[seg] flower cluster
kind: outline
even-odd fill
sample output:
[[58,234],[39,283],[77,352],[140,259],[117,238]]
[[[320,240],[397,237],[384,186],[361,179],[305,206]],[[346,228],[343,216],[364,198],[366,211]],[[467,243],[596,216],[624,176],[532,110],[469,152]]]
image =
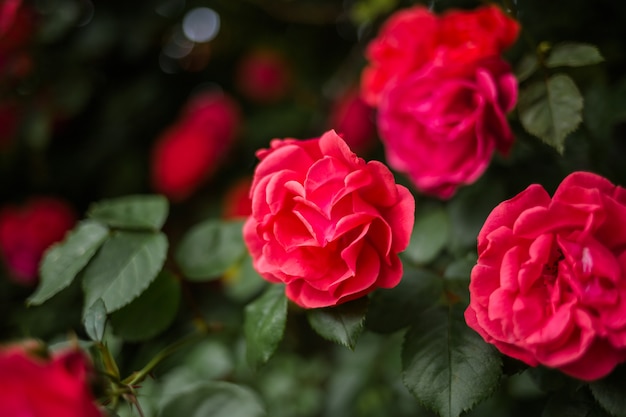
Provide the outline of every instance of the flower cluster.
[[626,359],[626,189],[614,185],[604,178],[587,172],[576,172],[565,178],[552,197],[539,185],[532,185],[515,197],[498,205],[488,217],[478,237],[479,259],[471,274],[471,303],[465,314],[468,325],[505,354],[521,360],[532,366],[540,364],[559,369],[565,373],[584,380],[594,380],[607,375],[616,365]]
[[258,151],[257,155],[261,161],[256,168],[251,189],[252,214],[244,225],[244,237],[254,261],[255,268],[267,281],[286,284],[286,296],[304,308],[333,306],[360,297],[379,287],[389,288],[398,284],[402,274],[402,265],[397,255],[407,247],[414,220],[414,198],[406,188],[395,184],[393,175],[383,164],[376,161],[366,162],[355,155],[334,131],[328,131],[319,138],[302,141],[291,139],[271,141],[271,149]]
[[163,132],[154,147],[152,155],[152,181],[154,189],[175,201],[181,201],[189,197],[214,172],[235,138],[240,118],[240,112],[236,103],[229,97],[221,93],[209,92],[194,97],[183,109],[180,119],[173,125]]
[[505,116],[514,106],[517,98],[517,82],[509,66],[499,55],[516,41],[519,29],[517,22],[506,16],[497,6],[486,6],[473,11],[450,11],[438,17],[421,5],[395,13],[384,25],[378,36],[369,44],[366,52],[369,63],[362,75],[362,94],[368,103],[378,108],[378,129],[385,147],[388,161],[392,167],[407,174],[420,191],[442,198],[450,198],[460,185],[474,182],[486,170],[495,149],[506,154],[513,143],[513,136]]

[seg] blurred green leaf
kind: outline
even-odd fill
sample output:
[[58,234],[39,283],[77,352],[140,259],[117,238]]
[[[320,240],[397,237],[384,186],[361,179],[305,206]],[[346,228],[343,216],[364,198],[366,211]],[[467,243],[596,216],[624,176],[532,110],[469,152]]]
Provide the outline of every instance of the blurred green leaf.
[[143,293],[129,304],[111,314],[110,318],[114,333],[126,341],[140,341],[154,337],[164,330],[172,323],[178,311],[181,291],[180,284],[170,272],[162,271]]
[[449,247],[450,251],[459,256],[463,256],[470,250],[476,250],[477,236],[490,212],[501,202],[506,198],[503,184],[498,180],[486,177],[480,180],[471,187],[461,189],[448,204],[447,208],[450,224],[450,228]]
[[82,270],[105,240],[108,234],[108,229],[95,221],[86,220],[78,224],[72,231],[68,233],[63,241],[50,247],[45,254],[40,267],[40,282],[38,288],[27,300],[28,305],[37,305],[44,302],[71,284],[78,273]]
[[284,293],[284,287],[281,285],[271,285],[260,297],[247,305],[245,309],[244,330],[247,348],[246,355],[249,364],[253,367],[257,367],[266,363],[275,351],[283,336],[285,328],[287,316],[287,300]]
[[102,298],[109,313],[119,309],[138,297],[150,284],[156,277],[164,263],[168,245],[166,235],[159,233],[114,232],[84,271],[83,287],[85,294],[85,307],[89,308],[97,299]]
[[559,153],[563,153],[565,138],[578,127],[582,120],[583,99],[573,80],[569,76],[562,74],[557,74],[544,81],[535,82],[520,91],[518,103],[518,109],[522,125],[529,133],[539,138],[547,144],[555,148]]
[[626,383],[626,366],[623,365],[616,368],[611,374],[604,378],[589,384],[590,389],[593,396],[600,405],[608,412],[615,417],[626,417],[626,397],[624,394],[624,387]]
[[326,339],[343,345],[353,350],[354,349],[358,338],[362,331],[368,307],[369,301],[367,297],[363,297],[358,299],[332,307],[307,310],[307,318],[312,327],[318,334]]
[[373,21],[379,16],[389,12],[397,5],[398,1],[396,0],[359,0],[361,1],[354,2],[350,11],[350,18],[358,25],[367,23]]
[[86,310],[83,319],[83,324],[87,334],[91,340],[98,341],[102,341],[104,334],[107,318],[107,314],[105,305],[102,299],[100,297]]
[[515,69],[515,75],[519,83],[520,83],[531,77],[536,71],[539,67],[537,58],[535,54],[528,54],[522,57]]
[[92,204],[87,212],[87,216],[92,219],[97,220],[115,228],[146,230],[159,230],[163,225],[167,217],[169,208],[168,202],[166,198],[160,195],[133,195],[113,199],[105,200]]
[[262,278],[254,268],[251,256],[246,255],[241,263],[235,268],[229,269],[223,280],[225,293],[231,298],[237,301],[246,302],[253,298],[256,295],[267,285],[267,281]]
[[607,413],[587,395],[580,395],[583,393],[579,391],[574,395],[567,395],[564,393],[558,393],[552,396],[547,403],[542,413],[541,417],[608,417],[611,415]]
[[171,397],[164,405],[160,412],[159,417],[245,417],[260,417],[266,415],[263,405],[257,395],[247,387],[225,382],[204,382],[195,384]]
[[574,67],[590,65],[596,64],[604,61],[603,57],[595,45],[580,43],[561,43],[553,46],[548,57],[545,62],[547,67],[552,68],[563,66]]
[[439,303],[443,294],[443,280],[434,273],[424,270],[412,268],[405,265],[404,274],[402,280],[394,289],[378,289],[371,298],[365,324],[367,328],[380,333],[391,333],[408,326],[425,310]]
[[444,280],[443,281],[446,291],[454,294],[466,303],[469,303],[469,287],[471,272],[476,262],[477,258],[475,252],[471,252],[467,256],[458,258],[448,264],[443,273]]
[[217,279],[245,255],[246,249],[243,239],[242,232],[243,223],[239,221],[223,221],[211,219],[196,225],[185,234],[175,254],[176,260],[187,279],[194,281],[204,281]]
[[494,347],[485,343],[481,337],[466,325],[463,314],[464,308],[461,304],[448,308],[435,308],[421,315],[420,320],[410,328],[406,335],[402,353],[403,379],[408,389],[423,405],[444,417],[455,417],[470,409],[477,403],[494,393],[499,384],[501,373],[501,359]]
[[434,259],[446,245],[449,237],[449,222],[447,214],[443,208],[438,208],[422,212],[418,212],[416,218],[409,245],[406,250],[402,253],[402,257],[407,259],[411,262],[419,265],[428,263]]

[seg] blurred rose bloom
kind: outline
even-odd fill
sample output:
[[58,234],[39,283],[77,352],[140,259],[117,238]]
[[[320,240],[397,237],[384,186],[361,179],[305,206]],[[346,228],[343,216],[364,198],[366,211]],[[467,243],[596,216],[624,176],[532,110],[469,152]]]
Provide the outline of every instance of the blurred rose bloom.
[[182,111],[177,121],[163,132],[154,145],[151,163],[153,188],[174,201],[181,201],[187,198],[207,180],[219,166],[234,140],[240,123],[240,112],[237,104],[228,96],[221,93],[209,92],[193,98]]
[[376,144],[376,126],[374,122],[374,113],[373,108],[366,103],[360,96],[358,89],[350,89],[345,92],[336,99],[332,107],[330,112],[328,125],[338,133],[356,154],[363,155],[369,151]]
[[22,206],[8,205],[0,208],[0,253],[12,279],[21,284],[28,285],[36,284],[38,275],[38,267],[43,254],[52,244],[62,240],[68,230],[72,228],[76,221],[76,216],[72,207],[62,200],[44,197],[35,197]]
[[380,134],[387,153],[390,166],[407,174],[421,192],[445,199],[450,198],[460,185],[473,183],[486,169],[495,149],[506,155],[514,139],[506,118],[506,113],[514,108],[517,97],[517,82],[508,64],[499,56],[516,41],[520,25],[495,6],[485,6],[472,11],[449,11],[438,17],[420,5],[397,12],[384,24],[378,36],[368,46],[366,54],[370,64],[363,70],[361,90],[366,101],[378,107],[377,120]]
[[293,74],[289,63],[284,55],[277,50],[266,48],[259,48],[250,52],[241,59],[236,70],[236,79],[235,81],[239,91],[248,99],[255,102],[267,104],[278,101],[286,97],[292,87],[293,81]]
[[224,196],[223,211],[222,216],[227,219],[236,218],[247,218],[252,212],[250,193],[250,189],[252,182],[252,178],[243,178],[234,183],[228,190]]
[[270,282],[286,284],[286,296],[302,307],[311,308],[334,306],[363,296],[378,288],[390,288],[399,284],[403,269],[398,254],[407,247],[413,226],[415,203],[413,196],[406,188],[396,184],[392,174],[385,165],[376,161],[367,162],[356,156],[332,129],[317,139],[303,140],[288,139],[271,141],[271,147],[257,152],[260,162],[255,171],[251,192],[252,200],[252,214],[244,225],[244,238],[252,256],[255,269]]
[[0,347],[0,415],[4,417],[103,417],[104,415],[97,406],[89,385],[89,379],[92,372],[91,364],[83,352],[76,349],[68,349],[53,354],[51,358],[46,358],[36,354],[39,346],[34,342]]
[[5,79],[20,78],[28,74],[32,68],[32,61],[27,50],[29,44],[33,38],[35,33],[35,16],[34,12],[28,5],[24,4],[19,0],[0,0],[0,73]]

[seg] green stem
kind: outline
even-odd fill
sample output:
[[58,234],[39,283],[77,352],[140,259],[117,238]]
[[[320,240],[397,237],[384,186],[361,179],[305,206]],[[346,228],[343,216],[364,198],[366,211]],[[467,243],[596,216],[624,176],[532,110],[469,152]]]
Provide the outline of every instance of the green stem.
[[135,385],[143,381],[153,369],[157,366],[164,360],[181,348],[193,342],[198,341],[205,337],[207,333],[203,332],[201,333],[195,333],[168,346],[158,353],[140,370],[133,373],[122,381],[123,384],[131,386]]

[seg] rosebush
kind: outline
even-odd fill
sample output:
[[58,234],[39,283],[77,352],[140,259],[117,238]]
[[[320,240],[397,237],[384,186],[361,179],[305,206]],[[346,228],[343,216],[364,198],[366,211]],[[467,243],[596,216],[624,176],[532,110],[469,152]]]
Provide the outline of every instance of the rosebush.
[[263,277],[271,282],[286,284],[286,296],[304,308],[312,308],[332,306],[364,296],[377,288],[392,288],[398,284],[402,275],[402,266],[398,255],[408,244],[413,224],[415,204],[413,197],[405,187],[396,185],[392,173],[377,160],[366,163],[354,154],[340,137],[332,130],[317,139],[302,141],[291,139],[271,141],[270,149],[258,151],[257,156],[261,161],[256,169],[250,192],[252,200],[252,214],[244,225],[244,238],[253,258],[255,268]]
[[[626,382],[624,289],[626,78],[625,2],[573,0],[567,2],[450,0],[446,1],[334,0],[161,1],[0,0],[0,346],[0,406],[0,416],[213,417],[406,417],[567,416],[622,417],[626,408],[623,387]],[[41,195],[69,207],[64,216],[51,207],[32,211]]]
[[626,262],[625,243],[626,189],[614,185],[604,178],[587,172],[576,172],[565,178],[551,198],[540,185],[532,185],[512,199],[501,203],[491,212],[478,236],[478,262],[472,271],[470,287],[471,301],[465,314],[468,324],[504,353],[534,366],[543,364],[584,380],[595,380],[607,375],[618,364],[626,360]]

